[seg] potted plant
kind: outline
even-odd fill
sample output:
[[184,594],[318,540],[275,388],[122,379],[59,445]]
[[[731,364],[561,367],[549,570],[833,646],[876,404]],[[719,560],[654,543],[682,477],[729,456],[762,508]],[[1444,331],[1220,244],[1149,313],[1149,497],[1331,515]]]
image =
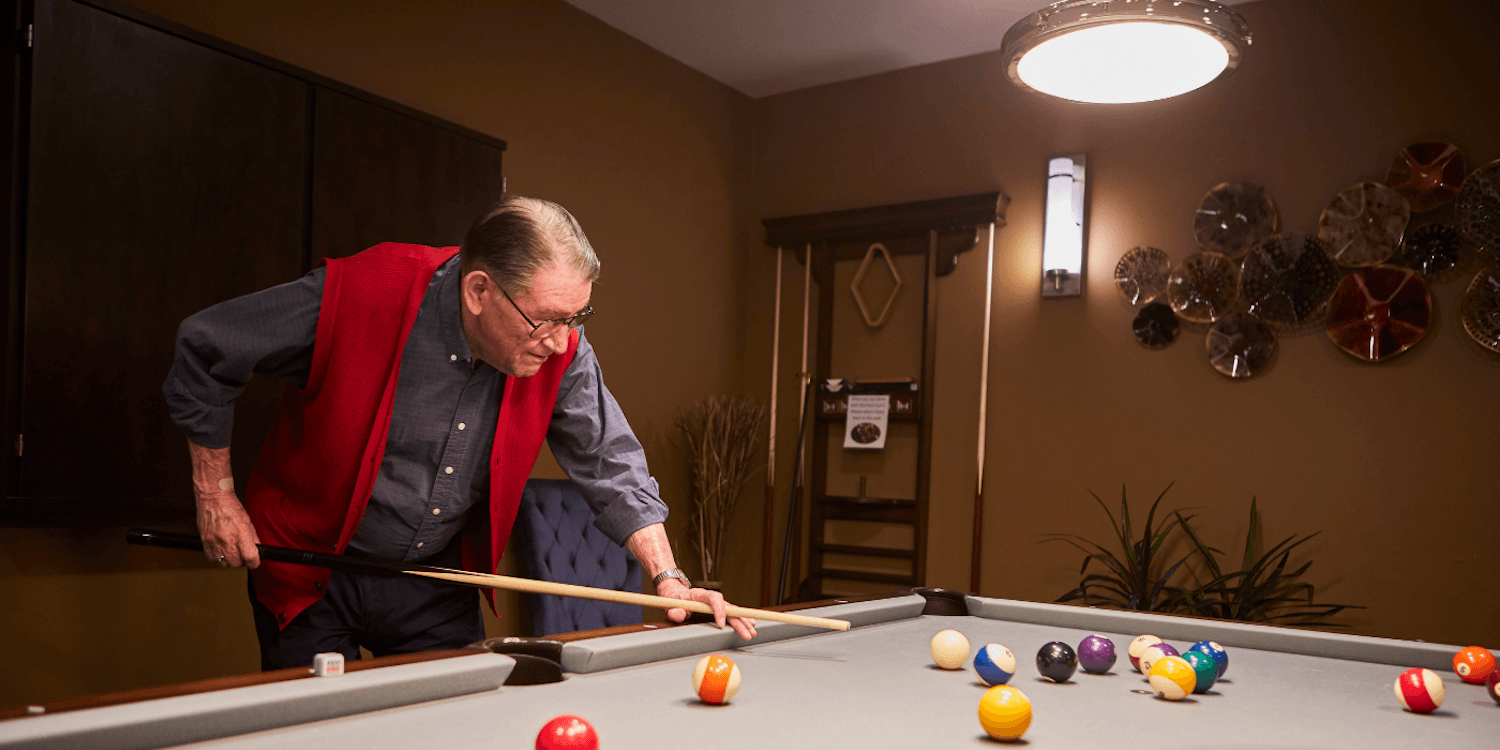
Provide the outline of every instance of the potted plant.
[[740,494],[756,466],[752,461],[757,449],[759,426],[765,414],[765,406],[753,399],[710,395],[684,414],[679,414],[676,425],[683,435],[683,442],[679,447],[686,459],[691,479],[691,507],[689,530],[691,546],[698,556],[702,578],[698,585],[708,588],[718,588],[717,576],[721,573],[723,544]]

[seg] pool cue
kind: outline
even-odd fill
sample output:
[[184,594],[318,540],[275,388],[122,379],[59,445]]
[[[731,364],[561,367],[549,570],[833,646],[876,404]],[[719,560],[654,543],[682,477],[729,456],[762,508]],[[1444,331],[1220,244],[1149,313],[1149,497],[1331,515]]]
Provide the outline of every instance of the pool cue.
[[774,295],[773,336],[769,416],[768,453],[763,526],[763,566],[760,604],[764,606],[770,605],[771,581],[773,569],[775,491],[776,469],[776,435],[779,353],[779,338],[781,291],[783,275],[783,247],[777,246],[776,287]]
[[988,255],[981,357],[979,422],[977,444],[977,469],[973,519],[973,538],[971,554],[971,574],[970,591],[976,595],[980,595],[983,534],[982,530],[984,503],[984,475],[986,455],[987,401],[987,386],[990,350],[990,335],[992,306],[995,223],[991,222],[989,229]]
[[[799,506],[803,469],[804,438],[806,430],[806,412],[809,393],[810,375],[807,368],[812,252],[812,242],[805,245],[805,275],[804,280],[801,367],[799,374],[799,436],[787,522],[787,529],[783,547],[782,563],[777,582],[777,594],[776,601],[778,605],[785,601],[785,586],[788,573],[795,577],[800,567],[800,545],[793,545],[799,527],[797,515]],[[797,558],[797,565],[788,565],[794,554]]]
[[[648,606],[665,609],[678,608],[702,614],[712,614],[712,607],[701,602],[506,576],[468,572],[439,567],[352,558],[347,556],[258,544],[257,548],[263,560],[355,572],[394,575],[415,575],[478,587],[501,589]],[[827,629],[846,631],[851,625],[846,621],[726,605],[727,615]],[[199,551],[203,551],[202,539],[194,536],[135,528],[127,532],[127,541],[133,544]]]

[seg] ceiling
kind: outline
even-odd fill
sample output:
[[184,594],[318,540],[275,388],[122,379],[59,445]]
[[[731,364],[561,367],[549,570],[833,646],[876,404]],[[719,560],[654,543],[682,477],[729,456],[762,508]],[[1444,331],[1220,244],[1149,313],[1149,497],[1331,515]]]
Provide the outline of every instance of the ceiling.
[[[1048,5],[1044,0],[565,0],[572,5],[669,56],[754,98],[1000,49],[1005,30],[1021,18]],[[1241,4],[1250,0],[1224,0],[1227,5]]]

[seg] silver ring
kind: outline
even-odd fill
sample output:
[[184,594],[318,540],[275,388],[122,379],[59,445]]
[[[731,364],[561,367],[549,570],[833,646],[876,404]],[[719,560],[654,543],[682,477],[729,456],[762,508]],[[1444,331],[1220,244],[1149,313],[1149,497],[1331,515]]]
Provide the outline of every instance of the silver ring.
[[226,557],[222,555],[218,557],[217,556],[216,561],[220,563],[224,563],[226,561]]

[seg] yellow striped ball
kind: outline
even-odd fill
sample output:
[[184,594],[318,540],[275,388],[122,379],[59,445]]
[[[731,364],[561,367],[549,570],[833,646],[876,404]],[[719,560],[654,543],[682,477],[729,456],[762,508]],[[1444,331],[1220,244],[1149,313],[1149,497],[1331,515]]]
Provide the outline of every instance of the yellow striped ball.
[[995,739],[1007,741],[1019,739],[1028,729],[1032,718],[1032,707],[1028,698],[1017,688],[1007,685],[1001,685],[990,688],[982,697],[978,707],[979,721],[985,732]]
[[1186,660],[1178,656],[1167,656],[1158,660],[1151,666],[1148,679],[1154,691],[1160,696],[1169,700],[1181,700],[1191,694],[1196,684],[1196,672]]

